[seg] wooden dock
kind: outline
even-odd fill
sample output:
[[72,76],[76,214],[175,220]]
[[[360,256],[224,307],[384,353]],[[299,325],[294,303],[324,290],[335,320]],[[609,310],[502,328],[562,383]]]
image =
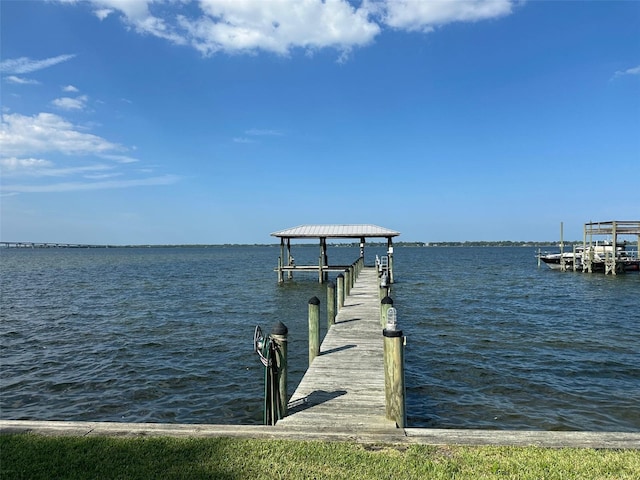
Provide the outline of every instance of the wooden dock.
[[315,358],[289,401],[289,411],[286,417],[278,421],[276,427],[290,430],[323,431],[329,432],[335,430],[357,432],[388,432],[396,429],[396,423],[386,418],[385,407],[385,388],[382,329],[380,318],[380,302],[377,270],[372,267],[364,267],[342,308],[337,313],[335,323],[328,331],[321,346],[320,355]]

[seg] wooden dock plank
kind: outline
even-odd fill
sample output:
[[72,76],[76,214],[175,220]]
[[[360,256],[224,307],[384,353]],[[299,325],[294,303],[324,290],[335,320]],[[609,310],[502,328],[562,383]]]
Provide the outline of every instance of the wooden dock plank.
[[278,427],[295,429],[304,428],[318,430],[337,428],[357,431],[362,430],[395,430],[395,422],[385,418],[385,394],[382,328],[380,322],[380,307],[377,272],[376,268],[363,268],[344,305],[336,315],[336,322],[328,331],[321,346],[320,355],[316,357],[290,399],[288,416],[278,421]]

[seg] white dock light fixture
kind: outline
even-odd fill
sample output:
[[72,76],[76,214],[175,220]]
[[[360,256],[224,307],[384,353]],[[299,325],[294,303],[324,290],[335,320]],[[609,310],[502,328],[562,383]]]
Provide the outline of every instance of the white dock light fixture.
[[387,311],[386,316],[387,314],[387,318],[385,330],[389,332],[393,332],[397,331],[397,313],[395,308],[394,307],[390,307]]

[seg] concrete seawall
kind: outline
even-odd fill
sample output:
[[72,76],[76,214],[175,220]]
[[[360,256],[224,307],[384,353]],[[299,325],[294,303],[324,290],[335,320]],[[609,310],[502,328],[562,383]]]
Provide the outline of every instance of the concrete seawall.
[[362,443],[393,444],[456,445],[530,446],[560,448],[640,449],[640,432],[584,432],[516,431],[407,428],[381,431],[373,429],[338,429],[308,431],[309,429],[274,426],[138,423],[50,421],[12,420],[0,420],[0,434],[20,434],[29,433],[42,435],[150,437],[156,436],[189,437],[203,438],[208,437],[234,437],[264,439],[321,441],[338,441]]

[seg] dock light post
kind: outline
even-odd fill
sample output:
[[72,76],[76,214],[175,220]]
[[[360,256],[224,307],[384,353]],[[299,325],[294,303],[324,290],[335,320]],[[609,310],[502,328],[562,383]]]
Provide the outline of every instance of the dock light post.
[[398,428],[404,428],[406,423],[405,389],[404,366],[404,339],[402,330],[398,330],[396,308],[390,307],[386,313],[386,324],[383,330],[384,344],[385,386],[386,410],[386,417],[391,420],[395,421]]
[[381,301],[380,311],[380,315],[381,325],[384,330],[387,320],[387,313],[389,309],[393,307],[393,300],[390,296],[385,296]]

